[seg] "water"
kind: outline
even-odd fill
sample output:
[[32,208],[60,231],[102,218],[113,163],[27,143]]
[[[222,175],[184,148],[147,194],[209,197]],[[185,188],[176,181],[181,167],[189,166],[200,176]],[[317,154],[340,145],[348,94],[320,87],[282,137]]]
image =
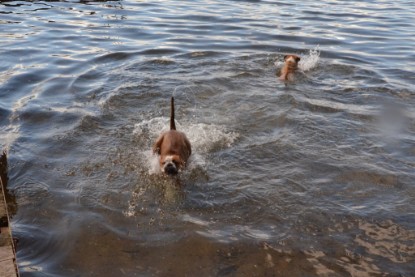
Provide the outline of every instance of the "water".
[[[415,271],[415,103],[414,4],[410,1],[166,1],[48,2],[0,1],[0,142],[9,155],[9,188],[16,198],[17,209],[12,220],[14,236],[19,238],[17,260],[22,276],[413,276]],[[177,181],[162,177],[150,149],[161,130],[168,128],[169,100],[172,95],[176,98],[177,129],[186,132],[194,148],[188,170]],[[300,69],[293,82],[283,83],[277,77],[284,54],[301,55]]]

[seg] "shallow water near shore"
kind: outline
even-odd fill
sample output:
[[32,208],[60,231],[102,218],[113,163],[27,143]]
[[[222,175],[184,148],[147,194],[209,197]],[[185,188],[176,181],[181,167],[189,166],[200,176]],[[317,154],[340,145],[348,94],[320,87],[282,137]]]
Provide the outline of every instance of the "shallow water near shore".
[[[18,238],[17,261],[22,276],[410,276],[415,272],[415,53],[415,6],[409,1],[325,1],[147,1],[53,2],[0,1],[0,143],[9,156],[9,189],[15,196],[17,209],[12,219],[13,235]],[[175,180],[160,175],[151,147],[160,132],[169,128],[170,96],[175,96],[177,128],[187,134],[194,149],[187,171]],[[277,78],[284,54],[301,55],[299,70],[292,82],[282,82]]]

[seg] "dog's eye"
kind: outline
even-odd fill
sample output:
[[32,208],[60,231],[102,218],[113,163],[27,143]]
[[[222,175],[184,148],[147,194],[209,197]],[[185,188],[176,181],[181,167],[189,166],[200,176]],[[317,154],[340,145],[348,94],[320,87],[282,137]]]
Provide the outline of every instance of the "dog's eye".
[[180,161],[176,161],[174,162],[177,168],[182,167],[186,166],[184,165],[186,164]]

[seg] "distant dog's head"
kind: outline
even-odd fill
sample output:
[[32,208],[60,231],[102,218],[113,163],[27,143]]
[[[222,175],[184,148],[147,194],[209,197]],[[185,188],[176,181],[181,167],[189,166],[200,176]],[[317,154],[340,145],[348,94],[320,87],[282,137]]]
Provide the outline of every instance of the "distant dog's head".
[[285,56],[284,57],[284,61],[287,63],[297,66],[299,61],[302,59],[299,56],[295,55],[287,55]]
[[286,80],[290,80],[293,78],[292,75],[297,69],[298,67],[298,62],[300,61],[300,57],[296,55],[285,55],[284,58],[285,63],[280,72],[280,79],[285,81]]
[[165,156],[160,156],[160,165],[162,172],[163,172],[169,175],[176,175],[181,171],[185,164],[181,159],[179,155],[167,155]]

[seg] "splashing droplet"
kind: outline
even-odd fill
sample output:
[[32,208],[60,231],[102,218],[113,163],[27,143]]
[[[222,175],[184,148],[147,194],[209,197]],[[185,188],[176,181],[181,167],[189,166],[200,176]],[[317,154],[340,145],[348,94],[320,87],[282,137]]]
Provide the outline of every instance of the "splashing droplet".
[[309,54],[309,55],[302,57],[299,63],[299,66],[300,70],[304,72],[312,69],[316,67],[318,63],[320,55],[320,50],[318,44],[314,49],[310,49]]

